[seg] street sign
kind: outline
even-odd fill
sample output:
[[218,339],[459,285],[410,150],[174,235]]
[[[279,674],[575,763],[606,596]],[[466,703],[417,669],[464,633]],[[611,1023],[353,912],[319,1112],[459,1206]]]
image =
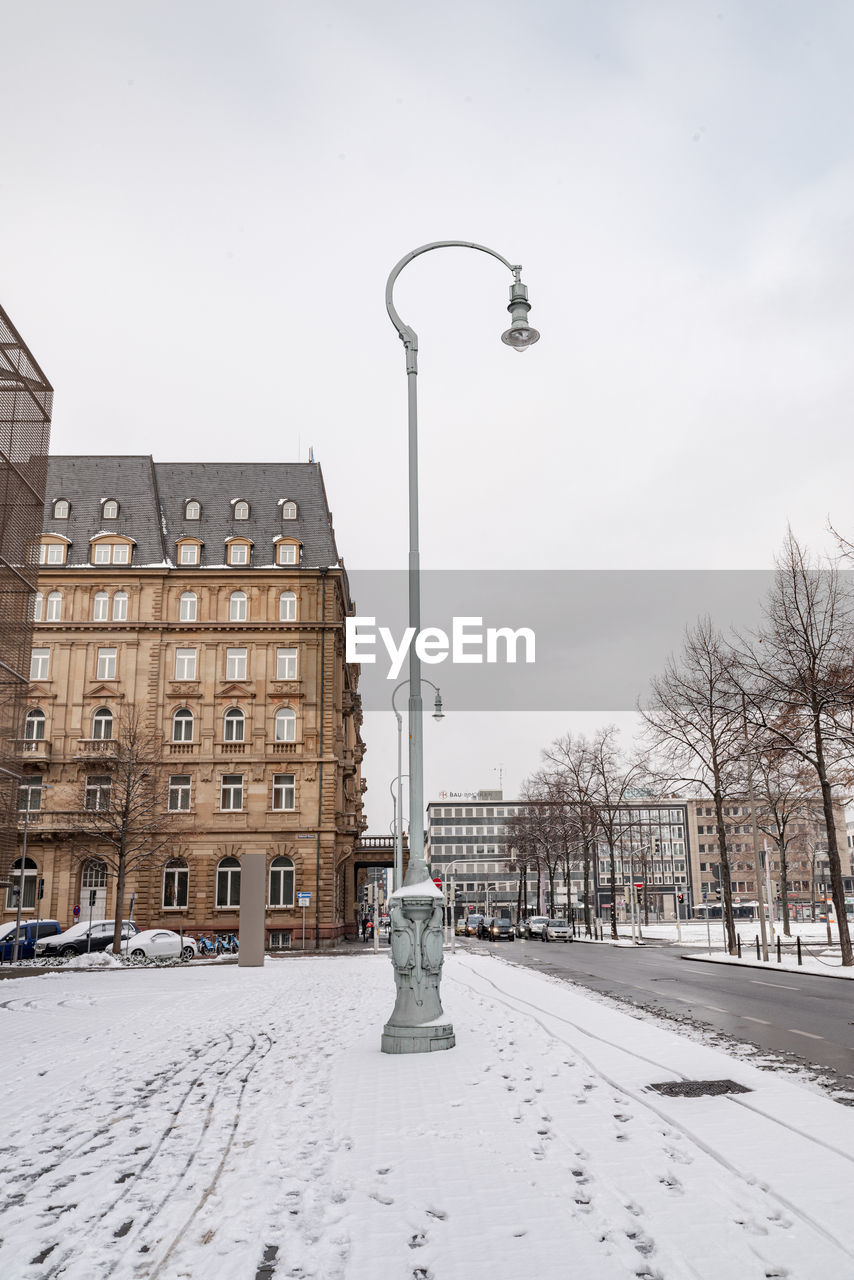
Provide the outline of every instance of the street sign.
[[75,918],[80,916],[80,906],[76,904],[73,908],[73,915]]
[[311,893],[307,892],[297,891],[297,905],[300,907],[309,906],[311,902]]
[[440,889],[442,888],[442,881],[441,877],[434,877],[433,882],[436,887]]

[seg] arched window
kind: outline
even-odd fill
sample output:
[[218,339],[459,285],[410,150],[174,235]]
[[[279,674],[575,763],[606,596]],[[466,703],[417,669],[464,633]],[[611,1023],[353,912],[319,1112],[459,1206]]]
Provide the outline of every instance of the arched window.
[[216,903],[217,908],[232,907],[240,907],[240,864],[237,858],[228,857],[220,861],[217,868]]
[[191,742],[193,738],[194,717],[192,711],[186,708],[182,708],[175,711],[172,724],[172,742]]
[[61,620],[62,604],[62,594],[58,591],[54,591],[48,594],[46,602],[46,612],[45,616],[47,621],[57,621]]
[[37,592],[33,598],[32,611],[32,620],[39,623],[42,619],[43,611],[43,596],[41,592]]
[[107,592],[100,591],[95,594],[93,604],[93,620],[98,621],[107,621],[109,614],[109,597]]
[[270,866],[269,881],[269,907],[292,907],[294,903],[294,864],[290,858],[282,856],[274,859]]
[[297,616],[297,599],[295,593],[287,591],[280,594],[279,605],[279,619],[282,621],[295,621]]
[[249,503],[242,500],[234,503],[234,520],[248,520],[250,512]]
[[296,738],[296,714],[292,708],[281,708],[276,711],[275,722],[275,742],[294,742]]
[[171,859],[166,865],[164,869],[162,902],[165,909],[175,909],[186,908],[188,904],[188,881],[189,873],[187,863],[182,859]]
[[53,510],[53,517],[56,519],[68,519],[70,512],[70,504],[68,500],[62,499],[58,499],[54,501]]
[[27,713],[25,721],[25,739],[28,741],[43,741],[45,734],[45,724],[46,720],[45,713],[39,709],[33,709]]
[[115,593],[113,599],[112,616],[114,621],[122,621],[127,620],[128,602],[128,593],[120,591]]
[[297,506],[295,502],[290,500],[282,502],[282,520],[295,520],[297,517]]
[[[22,909],[26,911],[33,910],[35,906],[38,871],[37,865],[32,859],[26,858],[24,867]],[[7,890],[6,911],[12,910],[17,907],[17,892],[20,886],[21,878],[21,860],[19,857],[14,863],[10,885]]]
[[186,520],[199,520],[201,515],[201,504],[196,500],[188,500],[185,505],[184,515]]
[[102,517],[106,520],[114,520],[118,518],[119,510],[119,504],[117,500],[104,500],[102,507]]
[[92,722],[92,738],[98,740],[111,740],[113,736],[113,716],[111,711],[105,707],[101,707],[94,712]]
[[224,740],[227,742],[243,742],[245,722],[244,713],[239,708],[231,708],[224,714]]
[[247,597],[244,591],[235,591],[230,595],[229,614],[229,621],[247,621]]
[[180,598],[179,617],[179,621],[196,621],[197,617],[197,597],[195,593],[191,592],[183,592]]

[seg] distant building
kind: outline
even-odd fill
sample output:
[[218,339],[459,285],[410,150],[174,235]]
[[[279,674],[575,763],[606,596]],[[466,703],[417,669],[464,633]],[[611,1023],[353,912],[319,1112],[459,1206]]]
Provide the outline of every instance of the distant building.
[[86,836],[87,814],[109,802],[111,761],[124,706],[138,707],[161,742],[159,770],[174,838],[164,855],[142,868],[127,889],[136,893],[135,917],[142,925],[219,933],[239,928],[241,857],[260,850],[268,860],[267,947],[296,946],[303,919],[295,894],[311,893],[306,923],[312,945],[329,945],[357,921],[352,854],[363,828],[361,711],[357,667],[344,661],[344,618],[352,609],[346,572],[339,557],[318,464],[163,464],[144,456],[52,457],[48,476],[25,727],[26,793],[29,848],[25,902],[32,912],[35,877],[46,880],[41,913],[71,924],[73,908],[95,891],[98,916],[113,916],[115,891],[96,844]]

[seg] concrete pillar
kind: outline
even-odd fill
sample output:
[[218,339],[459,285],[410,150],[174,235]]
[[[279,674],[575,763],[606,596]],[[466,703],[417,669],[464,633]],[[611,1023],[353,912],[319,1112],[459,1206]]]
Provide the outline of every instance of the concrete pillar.
[[260,967],[264,965],[266,889],[266,855],[262,853],[248,853],[241,857],[240,912],[238,966]]

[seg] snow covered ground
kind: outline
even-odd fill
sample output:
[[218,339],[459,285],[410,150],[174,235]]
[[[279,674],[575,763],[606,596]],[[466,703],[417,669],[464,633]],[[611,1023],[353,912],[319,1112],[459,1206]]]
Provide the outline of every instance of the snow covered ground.
[[[854,1219],[850,1207],[854,1154],[854,1113],[778,1073],[766,1072],[497,957],[461,953],[446,958],[442,999],[457,1031],[457,1049],[429,1056],[391,1057],[379,1053],[380,1031],[394,1001],[388,953],[289,958],[253,970],[224,965],[64,972],[0,983],[6,1086],[2,1101],[3,1202],[0,1217],[0,1276],[5,1280],[261,1280],[308,1279],[453,1280],[504,1273],[584,1280],[808,1279],[854,1275]],[[652,1082],[729,1077],[752,1092],[716,1097],[670,1098],[648,1091]]]

